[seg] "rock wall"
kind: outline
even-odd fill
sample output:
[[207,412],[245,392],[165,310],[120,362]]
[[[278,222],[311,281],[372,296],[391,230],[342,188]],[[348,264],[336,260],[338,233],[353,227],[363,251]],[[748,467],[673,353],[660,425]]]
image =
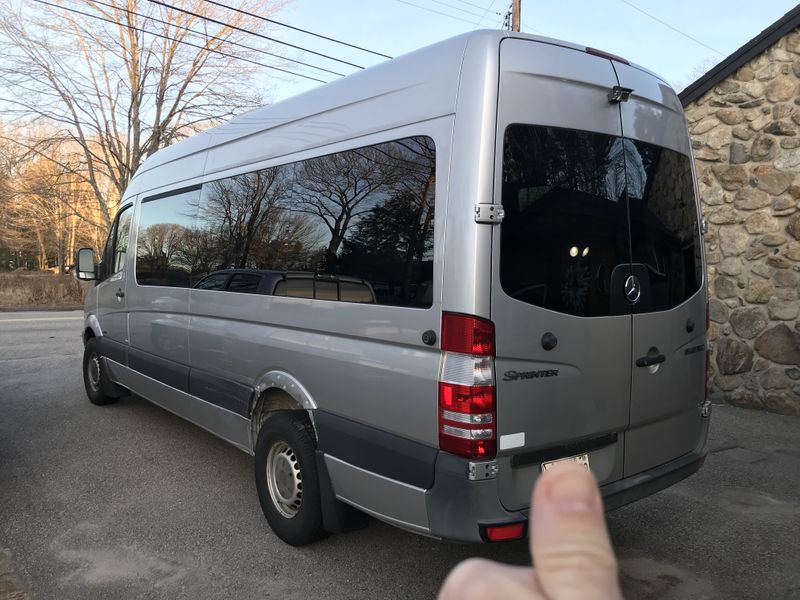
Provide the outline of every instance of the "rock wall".
[[711,399],[800,416],[800,175],[800,29],[792,32],[685,109],[691,135],[703,214],[709,223],[706,245],[709,281],[712,355]]

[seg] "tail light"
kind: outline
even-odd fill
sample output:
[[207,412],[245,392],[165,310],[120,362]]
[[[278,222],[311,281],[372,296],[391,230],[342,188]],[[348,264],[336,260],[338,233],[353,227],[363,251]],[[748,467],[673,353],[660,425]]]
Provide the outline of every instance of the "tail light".
[[469,458],[493,458],[496,453],[496,417],[494,367],[495,343],[494,326],[491,321],[468,315],[444,313],[442,323],[442,360],[439,384],[439,445],[441,450]]

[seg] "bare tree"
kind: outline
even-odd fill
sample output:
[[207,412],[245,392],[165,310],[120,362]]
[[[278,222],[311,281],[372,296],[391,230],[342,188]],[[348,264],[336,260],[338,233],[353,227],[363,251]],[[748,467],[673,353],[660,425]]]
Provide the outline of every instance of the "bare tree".
[[397,179],[396,168],[379,146],[343,152],[308,160],[298,165],[296,175],[296,202],[291,209],[298,212],[307,213],[322,221],[331,235],[324,256],[326,270],[336,273],[337,256],[349,228],[362,216],[370,212],[381,199],[382,192],[387,192]]
[[[68,3],[18,3],[0,2],[0,97],[19,126],[34,126],[44,122],[55,126],[55,133],[41,138],[32,130],[13,138],[31,153],[58,164],[59,169],[77,175],[91,190],[102,230],[113,220],[114,209],[132,176],[144,158],[172,142],[235,113],[263,103],[251,79],[257,65],[239,60],[257,51],[236,48],[234,57],[231,44],[246,35],[241,30],[264,31],[266,22],[198,0],[185,0],[177,4],[189,12],[214,18],[226,25],[219,25],[157,3],[140,0],[73,0]],[[263,15],[272,14],[284,1],[243,0],[238,7]],[[52,146],[71,142],[72,154],[53,156]]]

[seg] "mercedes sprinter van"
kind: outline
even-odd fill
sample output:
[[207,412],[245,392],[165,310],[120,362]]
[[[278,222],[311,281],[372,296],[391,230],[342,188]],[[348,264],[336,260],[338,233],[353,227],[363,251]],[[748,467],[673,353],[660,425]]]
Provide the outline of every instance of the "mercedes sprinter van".
[[705,393],[707,292],[690,143],[680,101],[665,80],[621,58],[571,43],[502,31],[475,31],[378,65],[285,101],[250,113],[155,153],[139,168],[122,199],[105,247],[97,259],[85,248],[76,258],[80,278],[97,281],[86,298],[84,378],[90,401],[105,405],[130,392],[146,398],[254,455],[256,487],[265,516],[278,537],[295,546],[362,524],[365,513],[409,531],[449,540],[480,542],[524,537],[532,483],[556,460],[575,460],[594,472],[609,510],[658,491],[698,471],[706,454],[709,408]]

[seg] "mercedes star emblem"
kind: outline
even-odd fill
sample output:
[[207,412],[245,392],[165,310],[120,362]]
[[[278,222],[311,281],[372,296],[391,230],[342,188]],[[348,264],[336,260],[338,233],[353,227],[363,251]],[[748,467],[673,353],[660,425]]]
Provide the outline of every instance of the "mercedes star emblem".
[[641,286],[637,276],[631,275],[625,280],[624,290],[626,298],[631,304],[635,304],[640,299],[641,293]]

